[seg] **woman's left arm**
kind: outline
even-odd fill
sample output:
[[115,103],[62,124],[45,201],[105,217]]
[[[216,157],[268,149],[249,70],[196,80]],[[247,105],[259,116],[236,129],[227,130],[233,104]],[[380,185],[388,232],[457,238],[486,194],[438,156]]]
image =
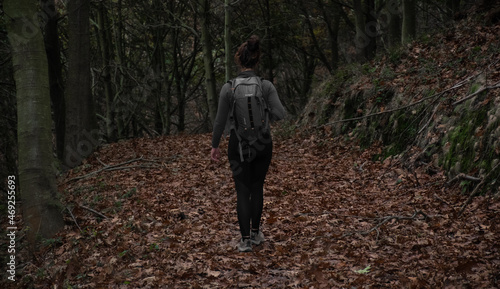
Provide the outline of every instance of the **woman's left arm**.
[[265,80],[263,84],[264,88],[264,92],[267,96],[268,105],[270,110],[270,115],[271,121],[277,121],[285,118],[286,114],[285,108],[283,106],[280,100],[276,89],[274,85],[269,81]]

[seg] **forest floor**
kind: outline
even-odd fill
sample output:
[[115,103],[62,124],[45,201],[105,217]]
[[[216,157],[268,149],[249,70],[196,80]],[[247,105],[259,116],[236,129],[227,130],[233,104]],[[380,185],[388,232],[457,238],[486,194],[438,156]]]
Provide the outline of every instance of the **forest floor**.
[[477,196],[466,208],[462,215],[457,214],[469,195],[461,192],[458,184],[448,185],[443,173],[421,168],[409,171],[396,159],[375,160],[381,149],[375,146],[364,150],[342,139],[327,139],[311,136],[275,140],[273,161],[266,181],[262,230],[268,240],[249,253],[239,253],[235,247],[239,237],[234,187],[226,156],[218,164],[210,160],[210,134],[128,140],[104,146],[78,167],[59,179],[59,189],[64,198],[66,229],[53,239],[45,240],[43,249],[35,253],[35,261],[27,261],[18,272],[17,286],[37,288],[499,288],[500,281],[500,202],[492,196]]

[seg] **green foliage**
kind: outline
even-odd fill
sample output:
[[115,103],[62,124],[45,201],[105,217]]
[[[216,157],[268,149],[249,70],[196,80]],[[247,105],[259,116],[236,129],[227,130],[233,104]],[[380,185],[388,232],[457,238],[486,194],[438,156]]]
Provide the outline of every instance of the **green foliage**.
[[371,266],[369,265],[363,269],[356,270],[355,272],[359,274],[368,274],[370,272]]
[[137,188],[135,187],[133,188],[126,193],[120,198],[125,199],[126,199],[130,198],[136,194],[137,190]]
[[445,170],[451,170],[455,173],[466,172],[477,166],[476,159],[475,143],[478,141],[475,135],[476,130],[478,127],[482,127],[487,117],[487,107],[483,107],[478,109],[471,109],[463,110],[460,108],[456,109],[462,115],[454,128],[443,141],[443,146],[449,146],[447,153],[443,156],[442,163]]
[[156,243],[152,243],[151,245],[150,243],[149,250],[150,251],[156,251],[160,249],[159,245]]
[[43,246],[52,247],[62,245],[62,239],[60,238],[46,238],[41,240],[43,241],[41,242]]

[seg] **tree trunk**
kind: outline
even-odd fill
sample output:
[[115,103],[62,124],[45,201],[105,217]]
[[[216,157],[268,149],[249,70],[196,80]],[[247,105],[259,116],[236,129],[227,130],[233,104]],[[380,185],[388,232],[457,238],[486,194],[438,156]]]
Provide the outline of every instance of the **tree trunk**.
[[303,1],[299,1],[300,7],[301,10],[305,18],[305,22],[307,26],[312,42],[316,51],[317,51],[319,60],[323,63],[330,73],[334,72],[333,71],[333,70],[323,51],[319,45],[319,43],[317,37],[316,37],[313,25],[310,19],[310,16],[306,6],[305,6]]
[[212,50],[212,46],[210,34],[209,29],[209,10],[210,8],[208,0],[199,0],[201,21],[201,40],[203,48],[203,56],[205,72],[205,81],[207,92],[207,99],[210,123],[214,123],[217,111],[218,102],[216,90],[216,82],[213,64]]
[[331,52],[331,60],[330,58],[331,67],[333,71],[338,68],[339,58],[338,34],[340,26],[340,12],[341,6],[336,3],[331,3],[334,7],[332,12],[334,13],[332,18],[327,12],[328,10],[322,0],[317,0],[318,2],[319,8],[322,12],[323,16],[325,22],[329,33]]
[[7,23],[8,36],[12,47],[12,56],[17,93],[18,133],[18,160],[20,193],[22,204],[23,217],[27,231],[27,237],[31,245],[35,245],[39,237],[44,238],[50,238],[63,227],[62,208],[57,196],[57,190],[55,172],[52,166],[56,161],[53,156],[52,143],[50,97],[47,56],[44,48],[43,37],[37,18],[37,9],[36,2],[28,0],[4,0],[5,13],[9,15]]
[[185,126],[185,107],[186,101],[184,91],[183,89],[185,81],[183,78],[183,67],[181,67],[182,61],[182,55],[180,49],[179,36],[179,32],[177,29],[174,33],[173,48],[173,70],[175,91],[177,98],[177,113],[178,119],[177,126],[178,132],[184,132]]
[[231,0],[225,0],[225,17],[224,32],[225,54],[225,82],[229,81],[232,77],[233,58],[232,57],[233,53],[232,52],[231,29],[231,18],[232,8],[230,5]]
[[459,12],[460,8],[460,0],[446,0],[446,3],[447,11],[449,19],[453,19],[454,15]]
[[387,10],[389,18],[388,29],[388,44],[389,48],[393,48],[399,46],[401,43],[401,15],[400,17],[401,9],[400,4],[398,0],[389,0],[387,6]]
[[115,123],[114,96],[111,80],[110,66],[112,57],[112,43],[111,45],[112,40],[109,33],[110,29],[109,20],[107,9],[102,1],[98,3],[98,15],[97,19],[98,25],[98,37],[100,46],[102,69],[101,78],[103,83],[106,108],[106,135],[108,140],[112,142],[116,140],[119,136],[115,135],[117,131]]
[[377,38],[379,32],[378,29],[378,25],[377,20],[375,16],[375,0],[364,0],[365,10],[364,8],[365,18],[365,34],[368,40],[367,46],[365,50],[365,56],[368,61],[374,58],[376,54],[377,45],[376,40],[376,36]]
[[72,0],[68,2],[68,69],[66,99],[66,126],[64,160],[64,165],[69,168],[75,167],[97,147],[99,143],[99,134],[97,128],[96,119],[93,100],[91,92],[90,59],[89,19],[90,5],[90,0]]
[[415,0],[403,0],[403,12],[402,35],[402,45],[406,44],[410,42],[415,38],[416,34],[416,4]]
[[42,10],[45,15],[46,22],[45,23],[44,32],[45,47],[48,60],[50,90],[50,94],[53,108],[53,119],[55,127],[56,147],[56,153],[59,160],[63,161],[64,147],[65,119],[65,114],[64,91],[62,75],[62,67],[60,53],[61,55],[58,30],[58,21],[59,15],[56,10],[55,5],[55,0],[42,0]]
[[355,39],[356,54],[357,60],[361,62],[365,61],[366,47],[368,46],[369,40],[366,35],[364,30],[365,28],[365,19],[362,4],[362,0],[353,0],[354,7],[355,21],[355,28],[356,32]]
[[124,24],[123,9],[122,10],[123,5],[122,0],[118,0],[117,4],[117,16],[113,17],[112,20],[113,33],[115,50],[115,56],[116,66],[118,69],[116,78],[118,83],[116,85],[117,90],[113,92],[116,94],[113,97],[112,107],[111,108],[113,112],[112,116],[114,123],[114,135],[117,135],[117,132],[123,131],[123,121],[122,117],[116,117],[116,115],[120,113],[123,107],[120,102],[120,98],[123,94],[123,88],[125,83],[124,70],[125,70],[124,66],[125,62],[124,33],[123,22]]
[[265,0],[266,8],[264,13],[265,17],[265,28],[267,41],[266,42],[266,49],[265,54],[267,57],[267,63],[268,67],[267,78],[269,81],[274,82],[274,68],[275,68],[273,52],[274,45],[274,37],[273,33],[274,29],[273,30],[271,20],[272,18],[271,13],[270,0]]

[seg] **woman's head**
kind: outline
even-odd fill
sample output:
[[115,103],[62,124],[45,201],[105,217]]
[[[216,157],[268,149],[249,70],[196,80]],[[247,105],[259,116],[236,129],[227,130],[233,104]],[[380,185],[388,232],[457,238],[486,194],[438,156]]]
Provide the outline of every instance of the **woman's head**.
[[236,62],[240,67],[245,68],[254,68],[258,63],[260,59],[260,41],[258,36],[252,35],[247,41],[240,45],[234,57]]

